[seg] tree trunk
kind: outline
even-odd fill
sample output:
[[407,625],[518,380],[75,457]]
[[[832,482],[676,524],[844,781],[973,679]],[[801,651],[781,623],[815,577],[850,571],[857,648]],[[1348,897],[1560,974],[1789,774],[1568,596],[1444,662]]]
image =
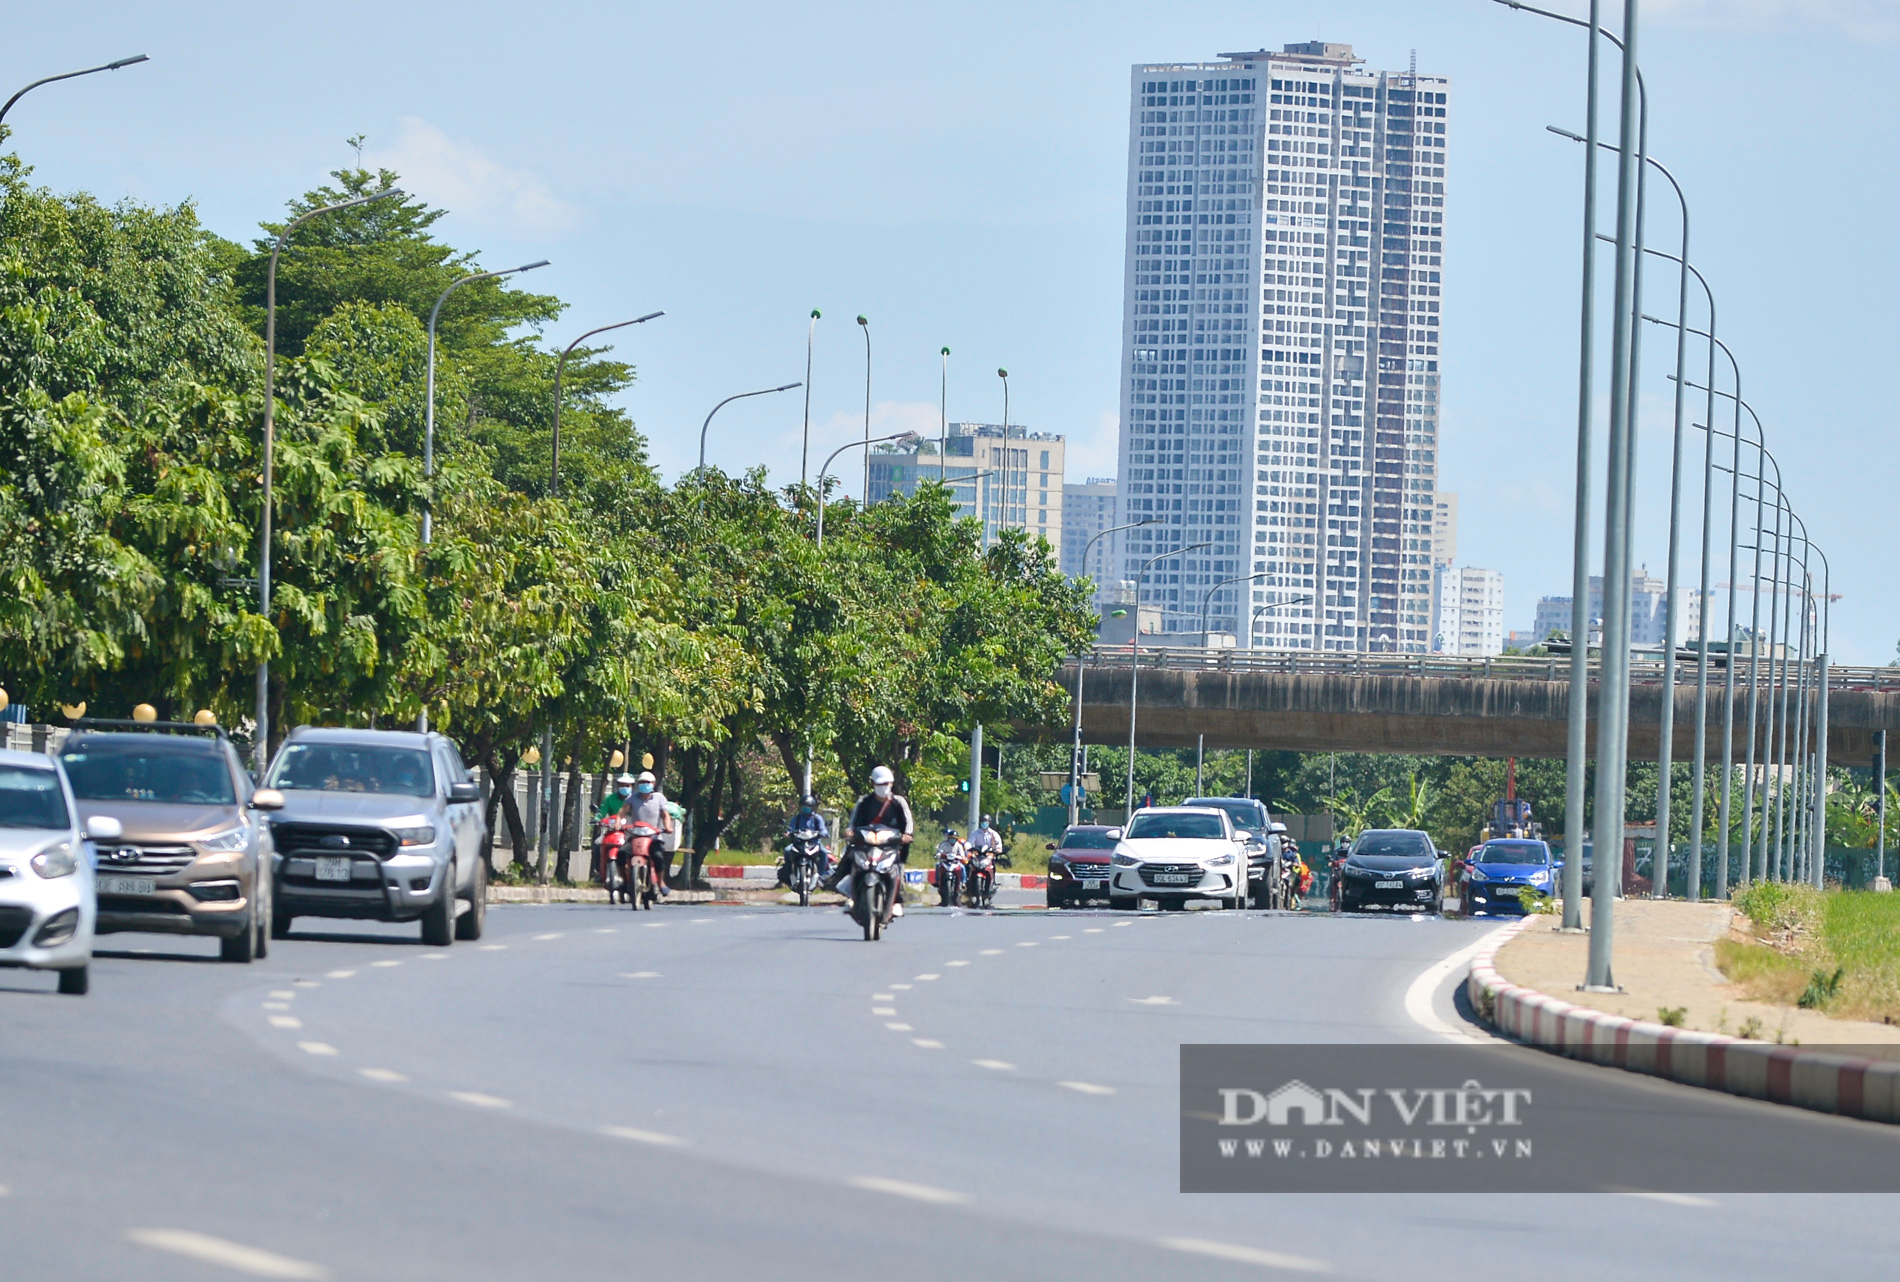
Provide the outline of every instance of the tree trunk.
[[790,736],[782,732],[773,732],[771,739],[778,752],[791,784],[791,791],[796,795],[802,795],[804,790],[804,762],[797,754],[796,746]]
[[557,874],[566,866],[570,853],[575,847],[577,830],[579,826],[582,785],[581,755],[582,739],[578,732],[571,743],[567,783],[560,819],[558,849],[555,858],[553,873]]
[[530,847],[528,837],[515,795],[511,773],[508,787],[501,794],[501,812],[507,827],[512,853],[512,863],[526,870],[530,860]]

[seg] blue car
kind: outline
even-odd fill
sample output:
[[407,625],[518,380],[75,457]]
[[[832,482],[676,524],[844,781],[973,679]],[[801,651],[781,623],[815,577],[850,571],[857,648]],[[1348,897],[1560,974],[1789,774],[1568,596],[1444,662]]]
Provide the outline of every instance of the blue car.
[[1533,889],[1547,896],[1555,893],[1562,863],[1555,859],[1548,844],[1541,840],[1519,839],[1500,839],[1486,842],[1465,861],[1466,907],[1469,914],[1503,914],[1522,915],[1524,911],[1520,896],[1525,888]]

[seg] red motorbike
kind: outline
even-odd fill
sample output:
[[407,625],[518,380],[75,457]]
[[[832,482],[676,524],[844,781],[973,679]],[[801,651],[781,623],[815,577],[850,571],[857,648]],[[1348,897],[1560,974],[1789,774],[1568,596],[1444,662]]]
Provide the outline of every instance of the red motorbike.
[[636,910],[644,907],[651,910],[658,897],[658,881],[663,858],[661,830],[637,819],[627,825],[624,859],[624,874],[630,906]]
[[632,902],[629,876],[627,846],[629,841],[628,822],[620,816],[612,814],[601,821],[601,837],[596,848],[595,879],[609,891],[609,904],[618,904],[623,898]]

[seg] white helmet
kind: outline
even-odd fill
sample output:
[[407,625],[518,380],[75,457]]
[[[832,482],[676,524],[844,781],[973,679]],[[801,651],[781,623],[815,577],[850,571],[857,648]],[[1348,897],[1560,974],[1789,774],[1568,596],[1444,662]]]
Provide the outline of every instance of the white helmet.
[[874,786],[881,785],[889,785],[894,783],[894,773],[887,767],[881,765],[873,768],[870,774],[870,781]]
[[656,776],[649,770],[643,770],[637,778],[636,782],[645,783],[656,783]]

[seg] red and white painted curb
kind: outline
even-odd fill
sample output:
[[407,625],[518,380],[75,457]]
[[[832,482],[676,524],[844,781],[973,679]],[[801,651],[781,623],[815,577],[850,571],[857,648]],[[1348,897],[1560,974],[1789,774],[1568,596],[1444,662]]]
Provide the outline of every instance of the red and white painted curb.
[[1736,1095],[1867,1120],[1900,1123],[1900,1061],[1872,1060],[1677,1028],[1597,1011],[1509,982],[1494,969],[1495,952],[1528,924],[1520,922],[1474,956],[1467,982],[1467,997],[1481,1018],[1515,1040],[1570,1057]]

